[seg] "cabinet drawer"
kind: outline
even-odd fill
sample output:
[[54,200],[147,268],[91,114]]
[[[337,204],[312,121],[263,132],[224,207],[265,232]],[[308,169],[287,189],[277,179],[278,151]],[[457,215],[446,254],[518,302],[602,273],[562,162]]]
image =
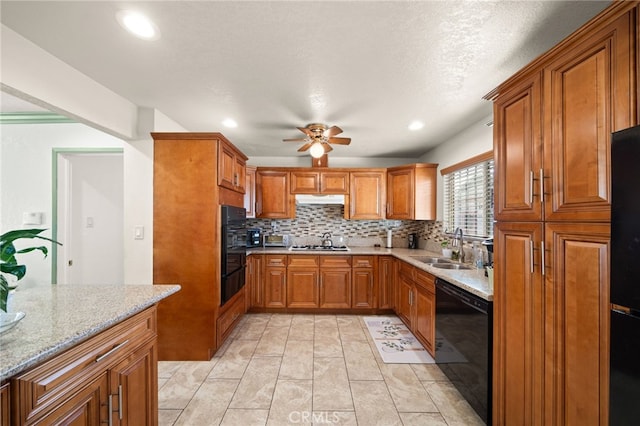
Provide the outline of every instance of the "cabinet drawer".
[[319,263],[318,262],[318,256],[296,255],[289,255],[288,258],[288,266],[291,267],[315,268],[317,268]]
[[233,330],[234,326],[244,313],[245,298],[244,290],[242,290],[240,296],[235,298],[230,307],[224,306],[226,310],[218,317],[216,325],[217,329],[217,346],[220,347],[224,342],[228,336]]
[[265,263],[267,267],[286,267],[287,257],[287,255],[265,255]]
[[67,392],[73,392],[74,388],[92,380],[111,366],[132,352],[136,347],[145,342],[156,337],[157,333],[156,324],[156,307],[154,306],[97,335],[44,363],[15,377],[12,386],[16,386],[16,390],[21,402],[21,410],[20,417],[24,420],[36,416],[48,407],[59,403],[56,397]]
[[373,268],[374,266],[374,256],[353,256],[353,267],[356,268]]
[[351,268],[351,256],[336,256],[330,255],[328,256],[320,256],[320,264],[321,268]]
[[430,292],[435,294],[435,277],[431,274],[427,272],[423,271],[419,269],[416,269],[416,283],[420,285]]

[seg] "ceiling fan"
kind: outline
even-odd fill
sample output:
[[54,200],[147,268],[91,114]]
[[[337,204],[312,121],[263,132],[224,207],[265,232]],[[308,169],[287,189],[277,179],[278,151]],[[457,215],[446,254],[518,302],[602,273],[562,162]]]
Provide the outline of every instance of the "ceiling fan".
[[306,142],[298,150],[298,152],[303,152],[310,149],[310,153],[312,157],[317,158],[321,157],[334,149],[329,144],[349,145],[352,139],[348,138],[335,136],[343,132],[343,130],[337,126],[333,126],[329,128],[326,125],[318,123],[313,123],[303,127],[296,127],[307,136],[303,138],[283,139],[284,142]]

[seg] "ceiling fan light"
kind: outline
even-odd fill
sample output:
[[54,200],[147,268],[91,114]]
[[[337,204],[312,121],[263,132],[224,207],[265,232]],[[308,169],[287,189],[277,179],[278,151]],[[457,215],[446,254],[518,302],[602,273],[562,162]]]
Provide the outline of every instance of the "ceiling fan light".
[[324,148],[320,142],[316,142],[310,147],[309,151],[310,155],[314,158],[321,158],[324,154]]

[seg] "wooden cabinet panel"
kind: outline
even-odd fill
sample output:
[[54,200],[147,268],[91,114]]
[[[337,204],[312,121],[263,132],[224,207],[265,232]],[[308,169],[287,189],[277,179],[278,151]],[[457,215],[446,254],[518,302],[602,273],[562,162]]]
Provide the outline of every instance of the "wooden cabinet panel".
[[389,256],[378,256],[378,307],[381,309],[393,309],[395,306],[395,289],[394,280],[396,275],[394,269],[395,262],[393,257]]
[[351,307],[351,289],[352,285],[351,276],[351,269],[337,268],[324,268],[320,270],[320,308],[329,308],[342,309]]
[[349,205],[348,218],[355,220],[379,220],[385,218],[386,195],[386,171],[382,169],[375,169],[373,170],[363,170],[353,171],[350,173],[349,196]]
[[352,265],[352,257],[350,256],[329,255],[327,256],[319,256],[320,267],[324,269],[325,268],[346,268],[350,269]]
[[220,138],[218,145],[218,185],[241,193],[245,193],[245,167],[247,158],[241,153],[229,142],[224,139]]
[[375,308],[375,285],[374,272],[373,268],[354,268],[353,273],[353,299],[352,308]]
[[518,223],[504,222],[496,224],[494,238],[494,265],[495,269],[494,284],[494,381],[493,416],[497,424],[542,424],[543,403],[544,311],[544,299],[542,282],[540,250],[543,230],[541,223]]
[[267,170],[258,169],[256,173],[256,217],[265,218],[291,218],[295,217],[295,210],[294,199],[290,192],[290,183],[289,172],[285,171]]
[[542,105],[540,74],[536,73],[529,79],[500,96],[494,105],[494,158],[500,167],[496,168],[495,191],[495,220],[526,221],[542,219],[542,200],[540,196],[540,178],[542,166],[541,103]]
[[288,268],[287,273],[287,307],[294,308],[315,308],[319,307],[319,273],[317,268]]
[[609,24],[590,34],[585,34],[574,49],[567,49],[552,62],[544,68],[544,96],[549,108],[545,108],[544,151],[545,191],[549,193],[545,200],[545,220],[597,221],[610,220],[610,138],[612,132],[623,129],[635,124],[636,102],[635,78],[631,77],[634,53],[633,19],[629,11]]
[[318,268],[319,264],[319,257],[311,255],[289,255],[287,260],[287,264],[289,268],[312,268],[310,269]]
[[387,210],[386,215],[387,219],[421,220],[436,220],[436,191],[437,185],[436,178],[437,164],[420,163],[404,166],[395,167],[387,169]]
[[408,275],[398,274],[396,282],[397,297],[396,298],[396,313],[401,320],[410,328],[412,323],[412,313],[413,283]]
[[610,228],[608,224],[570,224],[548,223],[545,229],[545,243],[551,249],[547,257],[548,271],[545,282],[545,321],[546,325],[545,344],[546,359],[545,406],[547,424],[573,424],[590,425],[607,424],[609,416],[608,410],[609,326],[609,274]]
[[297,170],[291,172],[291,194],[347,194],[349,185],[349,172],[345,171],[325,171]]
[[5,384],[0,386],[0,425],[4,426],[8,426],[10,423],[10,383]]
[[220,347],[231,333],[233,329],[245,312],[245,297],[247,289],[246,286],[234,295],[230,301],[227,301],[220,311],[216,324],[217,329],[216,333],[218,341],[218,347]]
[[[112,396],[114,411],[113,418],[119,420],[112,423],[124,426],[149,425],[158,424],[158,396],[157,389],[150,385],[157,376],[157,357],[155,343],[151,342],[137,350],[122,362],[110,370],[110,389],[118,391]],[[123,407],[118,406],[120,400]]]
[[287,271],[285,266],[270,266],[271,255],[265,255],[266,263],[264,277],[264,306],[267,308],[286,308],[286,301]]
[[246,210],[246,218],[255,218],[255,207],[256,203],[255,196],[255,189],[256,168],[251,166],[246,166],[245,183],[244,206]]
[[264,307],[264,282],[263,278],[264,268],[264,256],[252,254],[247,259],[247,282],[249,290],[250,306],[253,307]]
[[415,285],[415,320],[413,326],[413,332],[431,355],[435,357],[435,295],[434,291],[428,289],[419,284]]

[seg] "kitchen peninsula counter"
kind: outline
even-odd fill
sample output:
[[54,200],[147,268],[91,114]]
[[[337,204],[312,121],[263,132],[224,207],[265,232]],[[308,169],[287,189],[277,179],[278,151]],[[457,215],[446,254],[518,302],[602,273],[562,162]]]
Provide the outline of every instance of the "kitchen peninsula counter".
[[392,256],[399,259],[461,288],[471,293],[488,301],[493,301],[493,289],[489,287],[489,283],[487,278],[484,274],[484,270],[479,270],[470,265],[472,269],[466,270],[451,270],[439,269],[415,259],[415,257],[429,256],[430,257],[442,257],[441,253],[434,252],[422,249],[368,247],[351,246],[348,251],[315,250],[295,251],[290,250],[284,247],[265,247],[249,248],[246,254],[277,254],[300,255],[381,255]]
[[12,300],[12,311],[22,311],[27,314],[14,328],[0,335],[0,383],[5,380],[33,366],[37,365],[142,311],[181,289],[179,285],[131,285],[87,286],[65,285],[31,286],[26,285],[17,288]]

